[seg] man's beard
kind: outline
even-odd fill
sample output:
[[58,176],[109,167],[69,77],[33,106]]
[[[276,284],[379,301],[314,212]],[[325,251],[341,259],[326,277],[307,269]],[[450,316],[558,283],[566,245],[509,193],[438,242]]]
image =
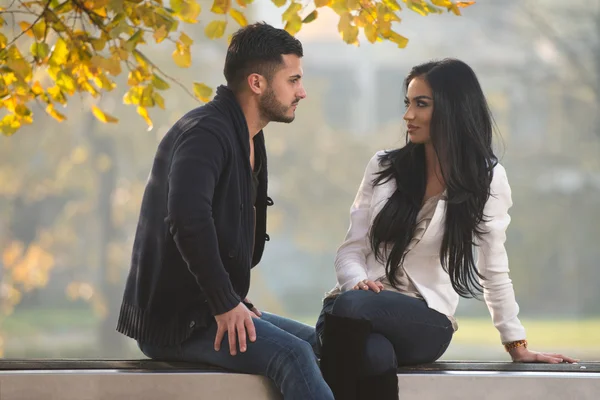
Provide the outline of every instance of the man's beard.
[[[259,110],[263,119],[270,122],[276,122],[291,123],[295,119],[295,115],[290,116],[286,115],[290,107],[286,106],[280,102],[276,98],[275,93],[270,87],[266,93],[260,98],[259,105]],[[298,103],[296,101],[293,105]]]

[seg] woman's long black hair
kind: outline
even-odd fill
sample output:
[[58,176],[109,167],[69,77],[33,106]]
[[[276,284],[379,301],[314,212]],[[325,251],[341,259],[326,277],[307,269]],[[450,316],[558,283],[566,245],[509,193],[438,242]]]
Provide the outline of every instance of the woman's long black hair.
[[[459,60],[447,59],[425,63],[413,68],[405,80],[404,87],[405,92],[411,80],[417,77],[424,78],[433,91],[433,111],[430,127],[430,138],[440,163],[442,176],[446,185],[446,210],[444,234],[440,250],[440,260],[443,267],[449,274],[453,288],[461,297],[479,297],[482,287],[478,278],[482,278],[476,268],[473,250],[473,236],[481,236],[480,224],[484,219],[484,207],[489,197],[494,168],[498,161],[492,149],[492,116],[483,92],[475,74],[469,66]],[[402,148],[385,153],[379,161],[383,169],[372,184],[377,185],[395,179],[397,186],[396,190],[375,218],[369,234],[370,243],[376,259],[386,264],[386,276],[392,285],[397,286],[397,272],[404,260],[406,249],[414,234],[416,218],[424,199],[426,183],[425,145],[407,142]]]

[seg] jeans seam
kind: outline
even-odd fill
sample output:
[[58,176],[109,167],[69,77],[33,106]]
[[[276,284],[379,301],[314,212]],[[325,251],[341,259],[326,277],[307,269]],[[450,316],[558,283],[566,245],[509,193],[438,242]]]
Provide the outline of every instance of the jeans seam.
[[[294,350],[287,347],[283,345],[276,341],[272,340],[268,337],[264,337],[261,339],[265,340],[282,348],[288,353],[284,355],[287,358],[292,353],[294,357],[294,361],[300,366],[300,371],[304,382],[311,396],[313,395],[311,388],[305,375],[305,373],[302,367],[302,363],[299,362],[298,357],[294,352]],[[273,357],[267,365],[266,370],[267,372],[273,362]],[[301,339],[298,338],[298,340],[303,340]],[[281,386],[279,389],[282,390]],[[258,336],[257,339],[258,341]],[[312,345],[311,348],[312,350]]]

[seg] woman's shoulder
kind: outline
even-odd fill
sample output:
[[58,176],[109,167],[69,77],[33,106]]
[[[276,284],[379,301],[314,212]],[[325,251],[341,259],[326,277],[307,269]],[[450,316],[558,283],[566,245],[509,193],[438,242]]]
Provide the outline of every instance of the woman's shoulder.
[[499,162],[497,162],[493,169],[492,185],[500,183],[507,181],[507,173],[505,167]]
[[379,150],[373,154],[369,160],[366,165],[365,171],[365,175],[373,175],[382,170],[382,157],[385,157],[387,151],[383,150]]

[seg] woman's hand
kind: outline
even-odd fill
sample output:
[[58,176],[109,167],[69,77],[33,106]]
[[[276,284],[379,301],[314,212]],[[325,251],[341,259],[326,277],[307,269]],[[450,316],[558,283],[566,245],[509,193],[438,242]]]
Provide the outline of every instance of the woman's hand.
[[514,362],[525,363],[545,363],[556,364],[564,362],[569,363],[574,363],[580,361],[560,354],[550,353],[543,353],[539,352],[531,351],[524,347],[516,347],[518,348],[511,349],[509,353],[510,353],[511,357]]
[[358,284],[353,287],[353,290],[371,290],[377,293],[378,293],[382,290],[384,290],[384,285],[380,282],[376,282],[369,280],[365,279],[357,283]]

